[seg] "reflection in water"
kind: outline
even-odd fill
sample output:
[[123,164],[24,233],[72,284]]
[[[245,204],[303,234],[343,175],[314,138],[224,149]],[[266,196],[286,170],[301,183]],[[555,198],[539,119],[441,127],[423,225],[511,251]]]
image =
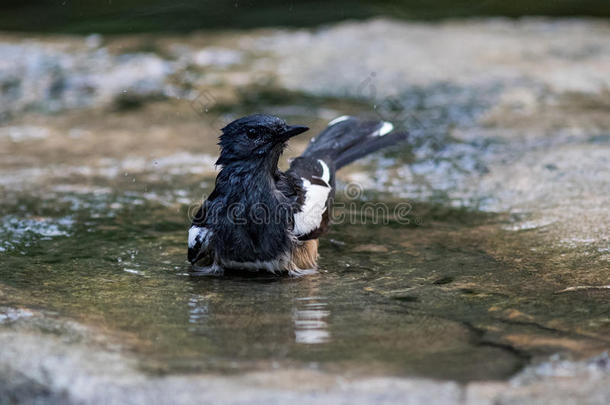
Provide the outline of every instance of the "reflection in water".
[[314,296],[310,297],[296,298],[293,311],[293,315],[295,330],[295,339],[296,343],[311,344],[318,344],[330,341],[330,333],[328,329],[328,325],[325,319],[331,314],[327,309],[326,297],[319,297]]
[[201,295],[195,294],[191,294],[188,303],[188,313],[189,331],[193,332],[197,330],[197,325],[202,326],[200,325],[204,324],[209,315],[209,309],[207,301],[205,297]]

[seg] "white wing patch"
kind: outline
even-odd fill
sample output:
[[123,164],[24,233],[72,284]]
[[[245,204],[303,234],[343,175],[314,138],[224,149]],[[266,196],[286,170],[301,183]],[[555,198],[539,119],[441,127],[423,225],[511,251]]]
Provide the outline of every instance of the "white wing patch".
[[209,230],[207,228],[203,227],[192,226],[189,230],[188,243],[188,247],[191,248],[195,246],[197,242],[203,242],[209,234]]
[[305,193],[305,200],[300,212],[296,213],[294,217],[294,234],[298,236],[305,235],[313,231],[319,227],[322,221],[322,217],[327,208],[326,205],[331,188],[329,184],[330,178],[330,170],[326,163],[322,160],[318,160],[323,170],[322,176],[319,178],[325,182],[327,186],[313,184],[308,180],[302,177],[303,186]]
[[330,191],[330,187],[312,184],[309,180],[302,178],[303,183],[303,187],[305,190],[305,201],[300,212],[296,213],[294,217],[294,233],[299,236],[301,235],[305,235],[318,228],[321,223],[323,214],[326,210],[326,203],[328,195]]
[[394,128],[393,124],[389,122],[385,121],[384,121],[382,125],[378,130],[373,133],[373,136],[383,136],[387,134],[393,130]]
[[331,126],[343,121],[347,120],[347,119],[351,118],[350,116],[346,115],[342,116],[341,116],[334,119],[328,123],[328,126]]
[[330,171],[327,165],[323,160],[319,159],[318,160],[318,161],[321,166],[323,170],[322,176],[320,177],[315,177],[322,180],[326,183],[328,187],[330,187],[329,183],[330,179]]

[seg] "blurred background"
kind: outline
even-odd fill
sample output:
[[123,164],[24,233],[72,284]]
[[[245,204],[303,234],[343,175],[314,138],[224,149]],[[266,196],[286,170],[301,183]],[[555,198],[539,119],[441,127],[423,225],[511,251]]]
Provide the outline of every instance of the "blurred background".
[[421,0],[410,0],[362,1],[358,2],[340,1],[329,2],[321,1],[242,1],[238,0],[224,1],[142,1],[136,0],[120,1],[104,0],[88,2],[78,1],[56,1],[50,0],[28,1],[8,0],[3,2],[0,26],[6,30],[73,33],[85,34],[93,32],[106,33],[167,32],[189,32],[194,30],[225,29],[241,29],[284,26],[296,27],[313,26],[349,19],[364,19],[381,16],[400,19],[421,20],[436,20],[449,18],[503,16],[508,17],[539,16],[571,17],[576,16],[607,17],[610,13],[610,5],[604,0],[574,0],[516,1],[508,2],[496,0],[467,1],[461,0],[441,0],[433,3]]
[[[232,403],[246,386],[252,403],[268,403],[277,397],[332,404],[356,398],[364,402],[387,398],[442,398],[444,402],[524,403],[533,398],[549,403],[586,403],[609,394],[610,302],[610,1],[297,1],[3,1],[0,8],[0,395],[19,402],[56,397],[57,402],[173,403],[177,392],[185,402]],[[410,134],[407,142],[352,164],[338,174],[337,200],[354,220],[335,223],[320,245],[320,274],[297,280],[268,277],[194,278],[186,261],[186,232],[191,216],[215,185],[218,131],[231,120],[256,112],[273,114],[312,130],[292,140],[281,163],[284,168],[329,121],[346,113],[386,120]],[[384,208],[387,217],[371,219],[371,205]],[[389,384],[383,377],[402,377]],[[299,392],[288,390],[299,380]]]

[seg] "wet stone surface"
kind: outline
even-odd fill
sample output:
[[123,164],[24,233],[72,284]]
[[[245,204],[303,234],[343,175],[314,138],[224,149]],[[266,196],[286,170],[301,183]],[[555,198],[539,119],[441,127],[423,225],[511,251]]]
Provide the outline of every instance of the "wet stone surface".
[[[515,403],[539,395],[550,400],[608,402],[608,362],[598,355],[610,348],[609,120],[607,24],[599,21],[494,20],[430,25],[375,21],[341,24],[314,31],[273,30],[167,37],[1,38],[0,78],[3,91],[0,106],[0,341],[0,378],[12,398],[48,397],[50,401],[93,401],[102,394],[89,386],[102,381],[112,387],[109,398],[118,403],[154,392],[160,402],[171,400],[170,392],[181,391],[185,402],[204,396],[225,403],[240,401],[220,394],[241,387],[260,402],[271,397],[306,403],[316,397],[319,403],[391,401],[411,395],[415,402],[435,391],[440,402]],[[213,186],[217,131],[226,121],[254,111],[269,112],[311,127],[311,137],[333,118],[346,113],[388,117],[412,133],[408,144],[364,160],[340,173],[336,224],[320,244],[320,273],[296,280],[240,273],[219,278],[193,277],[185,260],[186,231],[192,211]],[[354,61],[342,77],[337,77],[336,43]],[[308,138],[293,141],[285,157],[298,155]],[[385,207],[383,217],[371,217],[370,205]],[[155,72],[141,82],[143,65]],[[382,34],[386,50],[374,46]],[[340,40],[353,35],[361,39],[355,43]],[[381,50],[397,57],[378,58]],[[304,382],[292,388],[291,378]]]

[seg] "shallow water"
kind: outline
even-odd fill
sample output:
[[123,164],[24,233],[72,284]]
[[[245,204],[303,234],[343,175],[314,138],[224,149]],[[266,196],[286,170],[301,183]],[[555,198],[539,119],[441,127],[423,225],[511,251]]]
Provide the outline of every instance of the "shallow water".
[[[502,239],[511,247],[514,232],[497,230],[511,221],[507,217],[415,204],[406,224],[389,219],[387,224],[337,224],[321,243],[320,271],[316,275],[295,279],[265,275],[235,274],[219,277],[192,276],[184,256],[188,206],[169,207],[136,197],[72,194],[68,205],[50,201],[28,201],[27,211],[41,215],[11,229],[6,225],[26,207],[22,203],[6,205],[2,240],[13,239],[3,254],[0,283],[14,293],[3,299],[2,305],[37,309],[90,324],[137,355],[143,369],[155,373],[194,372],[230,372],[287,367],[305,367],[351,375],[417,375],[466,381],[476,379],[503,379],[513,374],[537,355],[559,352],[586,353],[605,344],[598,327],[609,307],[602,297],[583,292],[576,303],[549,289],[528,265],[537,266],[536,257],[518,266],[502,258],[493,245]],[[525,347],[517,338],[524,335],[547,343]],[[91,217],[90,206],[109,205],[104,216]]]

